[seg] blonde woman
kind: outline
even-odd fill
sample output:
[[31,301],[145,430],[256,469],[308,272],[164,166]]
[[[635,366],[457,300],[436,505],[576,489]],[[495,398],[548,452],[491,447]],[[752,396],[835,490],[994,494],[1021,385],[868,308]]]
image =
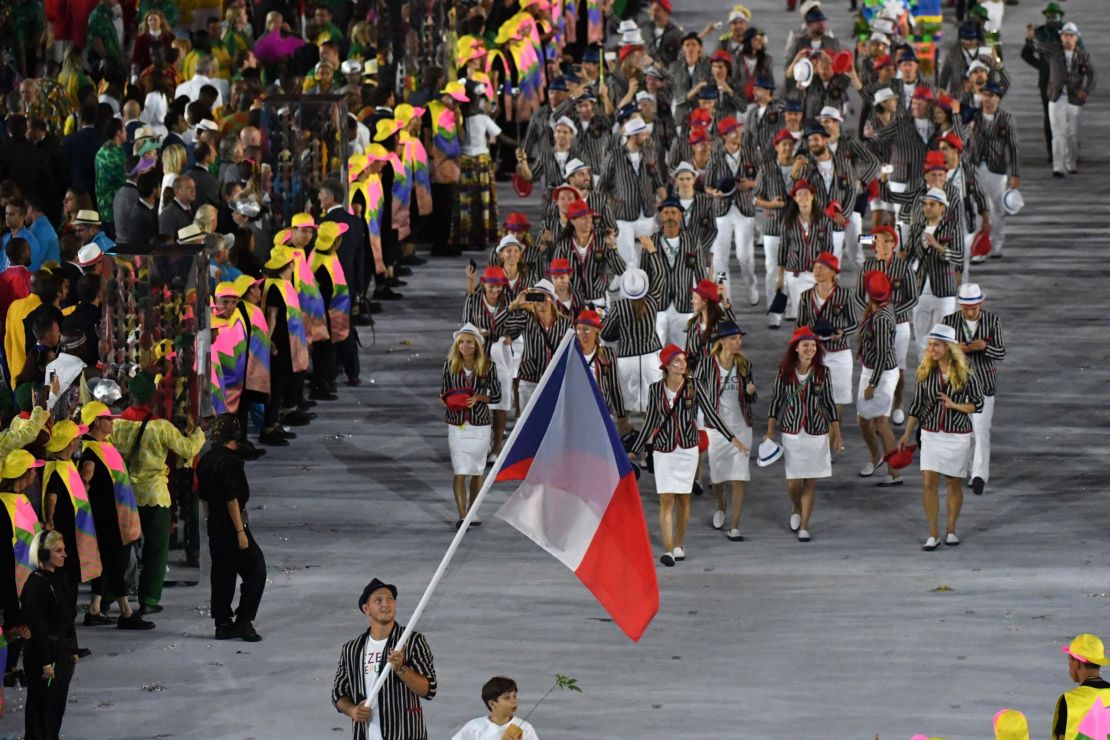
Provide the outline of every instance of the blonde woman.
[[162,194],[159,213],[173,200],[173,186],[176,179],[184,171],[188,157],[185,147],[179,144],[172,144],[164,149],[161,156],[163,174],[162,183]]
[[[453,471],[453,492],[458,515],[456,528],[460,527],[479,491],[491,443],[492,414],[489,406],[500,401],[502,392],[497,372],[485,353],[485,339],[477,326],[468,322],[453,334],[453,342],[444,365],[440,397],[446,409],[445,421],[448,425],[448,440]],[[476,526],[481,523],[476,517],[473,522]],[[466,496],[469,478],[469,500]]]
[[920,425],[920,467],[923,479],[923,502],[930,534],[922,549],[928,551],[934,551],[939,543],[939,483],[942,475],[947,481],[947,523],[945,545],[954,546],[959,544],[956,527],[963,500],[962,480],[967,476],[971,454],[972,428],[971,415],[983,409],[983,392],[959,346],[955,328],[936,323],[927,336],[926,351],[916,373],[917,386],[899,448],[904,448],[912,440],[915,426]]
[[196,209],[194,220],[194,224],[198,226],[205,234],[212,234],[216,232],[218,213],[217,209],[210,204],[205,204]]
[[[697,370],[697,379],[706,390],[709,397],[716,402],[716,412],[745,447],[750,449],[752,442],[752,405],[756,400],[756,388],[750,361],[742,351],[743,331],[734,321],[724,320],[717,325],[715,341],[707,358],[700,363]],[[724,525],[728,503],[726,488],[731,488],[732,509],[727,537],[731,541],[742,541],[739,524],[746,491],[746,482],[750,480],[749,455],[733,445],[717,430],[710,428],[705,430],[709,439],[708,456],[710,475],[717,503],[712,522],[715,529],[721,529]]]
[[348,55],[348,59],[357,59],[361,61],[367,61],[370,49],[375,46],[373,34],[373,27],[368,21],[360,21],[353,24],[350,31],[350,43]]

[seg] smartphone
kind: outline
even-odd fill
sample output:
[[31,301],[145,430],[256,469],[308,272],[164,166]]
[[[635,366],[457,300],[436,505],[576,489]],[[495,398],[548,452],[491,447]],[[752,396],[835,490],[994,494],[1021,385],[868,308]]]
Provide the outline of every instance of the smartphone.
[[617,53],[614,51],[607,51],[604,55],[605,61],[611,63],[617,61]]
[[873,247],[875,240],[875,236],[872,234],[861,234],[858,239],[858,243],[862,246]]
[[476,271],[477,270],[477,266],[476,262],[472,259],[467,262],[469,266],[472,271]]
[[881,173],[884,174],[889,175],[893,173],[894,169],[893,165],[886,164],[881,166]]
[[525,301],[531,303],[543,303],[547,298],[547,294],[542,292],[534,292],[530,291],[525,294]]

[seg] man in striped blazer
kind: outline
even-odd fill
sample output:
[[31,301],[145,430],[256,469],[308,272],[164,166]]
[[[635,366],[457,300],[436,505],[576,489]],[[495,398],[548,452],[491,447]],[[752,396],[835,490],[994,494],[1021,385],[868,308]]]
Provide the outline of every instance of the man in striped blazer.
[[973,455],[971,471],[971,488],[976,495],[981,495],[990,476],[990,445],[996,386],[995,377],[996,372],[995,363],[1004,359],[1006,352],[1001,323],[998,316],[981,309],[985,297],[979,286],[973,283],[964,283],[960,288],[958,295],[959,310],[944,317],[943,323],[954,328],[961,348],[969,360],[974,375],[983,393],[983,409],[971,416],[973,435]]
[[958,279],[963,261],[963,235],[958,233],[958,227],[945,191],[932,188],[925,193],[922,203],[923,218],[911,224],[908,238],[904,245],[906,260],[917,261],[916,277],[919,285],[919,298],[913,313],[914,332],[920,356],[924,353],[930,328],[955,310]]
[[[354,740],[428,740],[420,699],[431,700],[437,693],[437,683],[432,654],[422,633],[413,632],[403,649],[394,649],[405,629],[395,621],[397,588],[375,578],[363,589],[358,605],[368,621],[368,630],[343,646],[333,685],[331,699],[337,710],[352,719]],[[391,673],[380,691],[376,707],[372,710],[364,704],[368,693],[387,661],[391,667]]]
[[1010,114],[999,106],[1003,91],[996,83],[987,83],[982,89],[982,107],[973,118],[973,129],[968,145],[968,154],[971,162],[978,170],[978,181],[986,199],[990,215],[991,235],[991,258],[1001,258],[1005,237],[1005,212],[1002,201],[1007,188],[1016,189],[1020,186],[1020,169],[1016,123]]
[[629,267],[638,267],[640,263],[640,249],[636,238],[650,236],[654,230],[654,205],[666,196],[663,162],[648,160],[643,150],[651,131],[641,118],[634,116],[628,120],[623,129],[625,144],[611,152],[603,169],[604,174],[597,188],[609,194],[618,232],[618,251]]
[[712,265],[715,273],[725,273],[724,294],[731,300],[731,282],[728,276],[730,252],[734,246],[742,275],[748,286],[748,298],[751,305],[758,304],[759,295],[756,283],[754,254],[755,206],[753,197],[758,169],[751,151],[742,147],[742,125],[736,118],[729,116],[718,122],[718,131],[722,137],[720,144],[711,154],[710,163],[705,175],[706,193],[714,199],[713,213],[716,220],[717,238],[712,248]]
[[806,162],[801,178],[815,184],[816,209],[826,212],[833,223],[833,251],[838,261],[842,260],[846,229],[858,194],[859,179],[851,160],[847,156],[835,155],[828,146],[829,134],[821,124],[815,123],[806,128]]
[[641,237],[640,242],[645,253],[644,268],[648,275],[652,294],[661,295],[656,324],[657,332],[663,346],[669,343],[686,346],[687,324],[693,315],[692,291],[699,281],[708,277],[708,266],[705,252],[683,225],[683,206],[677,198],[669,198],[660,205],[661,230],[650,237]]
[[773,98],[775,87],[774,79],[770,77],[760,77],[755,83],[753,89],[755,102],[749,106],[744,118],[743,133],[743,147],[752,152],[753,160],[763,161],[772,156],[774,149],[772,142],[776,135],[783,127],[783,103]]
[[[902,193],[915,190],[921,176],[925,155],[934,136],[936,126],[932,119],[932,91],[924,86],[914,91],[908,109],[897,113],[890,123],[875,131],[877,141],[890,143],[890,163],[894,169],[889,178],[890,188],[893,193]],[[896,215],[902,210],[896,205]],[[907,235],[903,228],[903,236]]]

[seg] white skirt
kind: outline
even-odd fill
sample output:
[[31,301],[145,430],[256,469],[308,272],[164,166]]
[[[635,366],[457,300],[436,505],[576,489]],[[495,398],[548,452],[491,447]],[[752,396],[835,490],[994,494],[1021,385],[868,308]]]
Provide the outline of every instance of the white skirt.
[[690,494],[696,473],[699,455],[697,446],[689,448],[676,447],[672,452],[657,452],[653,453],[654,467],[654,475],[657,493],[667,493]]
[[453,471],[454,475],[474,476],[483,474],[486,466],[486,462],[491,443],[491,428],[487,425],[478,426],[467,424],[457,426],[453,425],[448,425],[448,440]]
[[490,411],[507,411],[512,409],[513,403],[512,383],[514,368],[511,348],[499,340],[491,346],[490,357],[494,365],[501,388],[501,400],[496,404],[489,404]]
[[911,330],[909,320],[896,324],[894,342],[897,367],[900,371],[906,369],[907,356],[911,338]]
[[660,365],[659,351],[638,356],[617,358],[617,371],[625,408],[627,413],[643,413],[647,411],[650,386],[662,378],[663,374]]
[[853,386],[852,382],[853,364],[852,355],[850,349],[826,353],[823,360],[824,364],[829,371],[831,379],[834,403],[839,406],[850,404],[853,400]]
[[510,360],[513,378],[517,378],[524,350],[524,341],[522,336],[513,340],[511,346]]
[[[721,433],[714,429],[707,429],[707,433],[709,440],[708,457],[711,483],[716,484],[731,481],[750,481],[749,454],[743,453],[735,447]],[[729,428],[733,433],[750,451],[752,442],[752,428],[744,424],[734,425],[730,423]]]
[[519,410],[521,415],[523,415],[532,396],[539,384],[533,382],[519,379],[518,386]]
[[856,403],[857,417],[869,420],[890,416],[893,402],[893,396],[899,377],[899,371],[896,367],[882,372],[878,383],[870,400],[865,399],[864,392],[869,385],[873,370],[861,365],[861,373],[858,386],[858,393]]
[[920,467],[921,471],[933,471],[949,477],[964,479],[967,475],[971,456],[972,434],[921,431]]
[[824,478],[831,476],[831,457],[828,434],[812,435],[802,431],[796,434],[782,433],[782,446],[784,450],[785,476],[787,480]]

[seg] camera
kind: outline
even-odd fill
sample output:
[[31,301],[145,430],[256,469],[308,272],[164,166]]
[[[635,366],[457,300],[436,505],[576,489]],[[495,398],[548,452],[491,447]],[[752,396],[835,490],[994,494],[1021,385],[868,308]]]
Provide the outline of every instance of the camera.
[[861,234],[858,239],[858,243],[862,246],[867,247],[873,247],[875,242],[875,236],[872,234]]
[[530,291],[525,294],[525,301],[531,303],[544,303],[548,295],[546,293],[539,291]]
[[893,165],[886,164],[881,166],[881,173],[884,174],[889,175],[893,173],[894,169]]
[[716,273],[716,281],[718,285],[724,284],[728,278],[728,272],[720,271]]

